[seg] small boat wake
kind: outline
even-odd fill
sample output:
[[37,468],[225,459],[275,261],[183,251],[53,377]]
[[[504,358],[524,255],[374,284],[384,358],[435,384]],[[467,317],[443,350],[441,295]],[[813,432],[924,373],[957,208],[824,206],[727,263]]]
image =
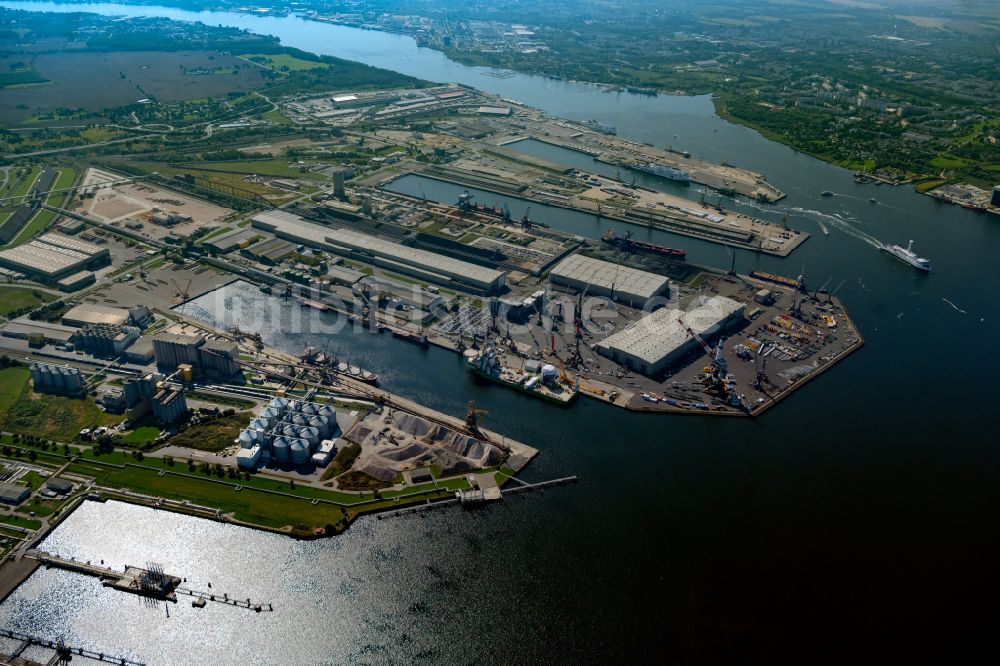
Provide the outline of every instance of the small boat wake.
[[838,213],[826,213],[822,211],[794,206],[786,206],[779,204],[766,206],[748,199],[740,198],[739,202],[764,214],[775,213],[793,215],[810,219],[818,225],[825,235],[829,235],[828,227],[832,227],[848,235],[858,239],[878,249],[882,249],[885,245],[876,238],[858,228],[858,225],[865,225],[864,221],[851,217],[846,217]]
[[967,311],[960,308],[947,298],[942,297],[942,300],[949,305],[955,310],[963,314],[967,314]]

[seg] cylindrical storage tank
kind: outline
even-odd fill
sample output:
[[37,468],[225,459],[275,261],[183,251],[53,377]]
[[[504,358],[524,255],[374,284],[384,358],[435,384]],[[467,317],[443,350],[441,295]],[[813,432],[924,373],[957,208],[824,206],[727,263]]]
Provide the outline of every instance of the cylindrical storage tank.
[[541,373],[543,380],[549,381],[557,377],[558,373],[556,369],[553,365],[549,364],[545,364],[541,369]]
[[307,402],[303,402],[301,405],[300,413],[307,415],[315,415],[317,411],[316,407],[313,403]]
[[57,367],[54,367],[50,369],[51,385],[57,389],[64,389],[66,384],[62,369]]
[[291,462],[298,465],[304,464],[309,461],[310,452],[306,443],[301,440],[295,440],[290,447],[290,454]]
[[334,419],[336,414],[335,410],[332,406],[323,404],[318,406],[317,415],[329,417],[330,419]]
[[256,438],[252,432],[247,430],[245,430],[240,433],[239,438],[238,438],[240,447],[246,449],[252,448],[252,447],[256,442]]
[[259,418],[264,420],[268,423],[268,427],[273,426],[280,416],[280,411],[272,407],[268,407],[262,411]]
[[320,433],[318,429],[314,427],[308,426],[299,428],[299,437],[307,441],[310,446],[317,444],[320,440]]
[[303,426],[308,425],[308,418],[301,414],[297,414],[292,417],[291,422],[296,425]]
[[325,438],[329,432],[328,420],[324,417],[320,416],[313,416],[309,418],[308,423],[309,427],[314,428],[318,431],[320,438]]
[[288,398],[282,397],[276,397],[270,402],[269,406],[275,408],[280,412],[286,409],[289,402]]
[[272,442],[272,449],[275,459],[281,462],[288,462],[290,455],[290,449],[288,440],[284,437],[276,437]]
[[264,418],[258,417],[249,423],[248,429],[257,430],[268,430],[271,425],[269,421]]
[[300,402],[292,400],[288,400],[285,408],[287,412],[292,413],[297,413],[300,408]]

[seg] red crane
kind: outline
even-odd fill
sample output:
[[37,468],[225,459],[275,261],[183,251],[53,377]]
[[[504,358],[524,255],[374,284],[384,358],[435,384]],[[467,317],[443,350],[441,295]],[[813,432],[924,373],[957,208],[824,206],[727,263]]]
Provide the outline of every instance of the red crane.
[[711,360],[716,378],[722,380],[726,379],[728,372],[728,366],[723,354],[723,341],[720,337],[717,347],[714,349],[681,319],[677,320],[684,328],[689,335],[697,341],[707,355]]

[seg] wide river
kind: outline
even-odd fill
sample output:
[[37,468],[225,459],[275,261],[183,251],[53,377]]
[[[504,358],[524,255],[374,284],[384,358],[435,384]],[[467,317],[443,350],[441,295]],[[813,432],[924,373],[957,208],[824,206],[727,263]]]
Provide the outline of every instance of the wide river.
[[[152,664],[487,663],[544,663],[725,658],[738,661],[800,645],[821,645],[822,653],[847,652],[873,638],[892,651],[917,650],[928,639],[986,629],[973,601],[995,598],[1000,455],[996,410],[1000,333],[1000,219],[937,203],[909,189],[855,185],[848,171],[823,163],[718,118],[708,97],[639,96],[525,75],[497,78],[415,45],[409,37],[284,18],[135,6],[0,2],[3,7],[197,20],[276,35],[287,45],[364,62],[423,78],[469,84],[572,119],[595,118],[617,125],[622,135],[761,171],[789,197],[776,206],[735,205],[815,234],[787,260],[738,252],[737,269],[761,268],[836,286],[868,342],[862,350],[758,420],[633,415],[586,399],[567,411],[469,379],[457,356],[436,349],[422,350],[377,336],[341,337],[335,344],[341,352],[381,374],[387,388],[456,415],[470,398],[489,410],[487,426],[542,449],[524,476],[532,480],[577,473],[581,483],[471,513],[444,511],[418,519],[362,520],[340,538],[309,543],[115,503],[85,505],[48,538],[46,549],[120,565],[155,561],[189,580],[274,603],[274,614],[254,614],[228,608],[150,607],[131,596],[105,591],[94,580],[56,571],[39,571],[0,607],[0,625],[129,655]],[[936,270],[925,276],[875,250],[873,239],[902,244],[912,239]],[[238,287],[190,306],[212,321],[261,294]],[[657,232],[649,236],[689,249],[697,262],[728,267],[729,255],[722,247]],[[558,225],[591,236],[599,230],[590,219],[563,218]],[[281,335],[273,328],[264,334],[296,350],[310,337]],[[455,193],[443,186],[428,195],[449,199]],[[527,143],[521,148],[543,155],[549,148]]]

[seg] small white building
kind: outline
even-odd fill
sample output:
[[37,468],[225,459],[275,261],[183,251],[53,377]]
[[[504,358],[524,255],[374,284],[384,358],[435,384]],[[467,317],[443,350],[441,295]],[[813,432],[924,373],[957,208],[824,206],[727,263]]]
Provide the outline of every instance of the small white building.
[[255,469],[259,464],[262,453],[262,448],[258,445],[254,445],[249,448],[241,447],[236,454],[237,464],[240,469]]
[[338,447],[337,444],[339,440],[323,440],[317,449],[313,454],[311,459],[314,464],[319,467],[324,467],[328,465],[336,453]]

